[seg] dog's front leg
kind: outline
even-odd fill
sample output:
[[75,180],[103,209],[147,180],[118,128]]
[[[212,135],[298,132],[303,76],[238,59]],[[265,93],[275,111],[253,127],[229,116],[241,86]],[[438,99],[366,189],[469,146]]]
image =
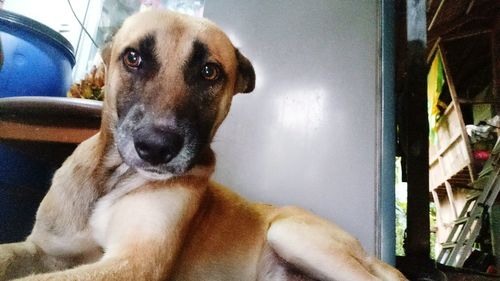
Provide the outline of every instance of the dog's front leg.
[[0,281],[9,280],[17,277],[24,276],[31,273],[39,273],[48,271],[41,259],[43,255],[42,251],[33,243],[29,241],[7,244],[0,245]]
[[49,273],[28,276],[20,279],[15,279],[15,281],[102,281],[113,281],[136,280],[161,280],[160,276],[161,268],[154,268],[153,264],[159,267],[159,263],[147,259],[149,258],[154,259],[154,257],[148,257],[142,256],[142,251],[137,251],[136,253],[128,255],[123,255],[119,257],[105,258],[95,263],[80,266],[72,269]]
[[290,264],[317,279],[322,280],[375,281],[408,281],[405,277],[397,270],[377,259],[367,255],[358,240],[337,226],[302,209],[293,207],[287,207],[279,210],[277,215],[271,223],[267,233],[267,241],[275,253]]
[[202,192],[193,188],[179,187],[168,187],[159,189],[150,188],[127,195],[113,204],[101,214],[97,210],[92,220],[96,238],[103,247],[105,252],[103,258],[98,262],[77,267],[69,270],[30,276],[20,280],[29,281],[35,281],[46,280],[59,281],[75,280],[79,281],[136,280],[144,280],[151,281],[168,279],[182,242],[182,238],[199,205]]
[[54,256],[47,255],[43,250],[30,240],[16,243],[4,244],[0,244],[0,281],[10,280],[14,278],[17,278],[31,274],[37,274],[67,268],[72,265],[65,260]]

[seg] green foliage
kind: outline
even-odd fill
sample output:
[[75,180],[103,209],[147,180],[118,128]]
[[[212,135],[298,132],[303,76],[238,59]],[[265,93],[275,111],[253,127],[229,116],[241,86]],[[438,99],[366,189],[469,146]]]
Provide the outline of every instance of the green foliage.
[[[407,206],[407,202],[396,200],[396,256],[405,256],[404,242],[406,235],[406,220]],[[431,231],[430,240],[430,258],[435,259],[436,255],[435,251],[436,235],[435,228],[436,230],[436,209],[433,203],[431,203],[429,216],[430,222]]]
[[406,230],[406,218],[407,204],[408,203],[397,200],[396,203],[396,255],[399,256],[403,256],[405,255],[404,246],[403,248]]
[[[406,230],[407,226],[406,222],[407,216],[407,208],[406,193],[407,187],[406,183],[402,182],[401,173],[401,167],[400,158],[396,158],[396,163],[396,211],[396,256],[405,256],[404,243],[406,235]],[[429,215],[431,231],[430,240],[430,245],[431,249],[430,256],[433,260],[436,256],[435,251],[435,247],[436,235],[435,231],[436,227],[436,209],[434,203],[430,203],[430,210]]]
[[435,253],[436,245],[436,232],[437,228],[436,217],[436,208],[434,203],[430,203],[430,209],[429,216],[431,232],[430,233],[430,258],[434,260],[435,260],[436,256],[436,251]]

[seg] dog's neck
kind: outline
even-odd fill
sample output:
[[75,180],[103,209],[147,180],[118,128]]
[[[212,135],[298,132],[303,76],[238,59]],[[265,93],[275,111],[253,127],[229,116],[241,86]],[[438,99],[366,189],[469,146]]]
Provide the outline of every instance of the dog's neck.
[[99,144],[102,146],[100,149],[103,157],[108,154],[114,150],[118,153],[115,142],[114,133],[116,125],[118,118],[116,114],[109,113],[116,111],[115,107],[110,105],[109,99],[105,99],[103,106],[99,138],[100,138]]

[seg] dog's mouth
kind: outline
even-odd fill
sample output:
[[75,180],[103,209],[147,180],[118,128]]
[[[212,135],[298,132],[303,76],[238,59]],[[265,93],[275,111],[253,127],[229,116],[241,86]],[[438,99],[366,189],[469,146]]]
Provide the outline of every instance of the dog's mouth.
[[144,168],[134,167],[137,172],[146,178],[154,180],[166,180],[176,175],[167,171],[162,170],[153,168],[151,167]]
[[166,179],[184,174],[193,167],[196,157],[196,151],[189,148],[191,145],[183,145],[178,153],[174,153],[170,155],[166,155],[162,152],[152,152],[160,155],[152,155],[148,152],[144,152],[144,147],[137,148],[134,142],[125,140],[126,141],[118,141],[118,150],[124,162],[139,173],[147,178],[158,180]]

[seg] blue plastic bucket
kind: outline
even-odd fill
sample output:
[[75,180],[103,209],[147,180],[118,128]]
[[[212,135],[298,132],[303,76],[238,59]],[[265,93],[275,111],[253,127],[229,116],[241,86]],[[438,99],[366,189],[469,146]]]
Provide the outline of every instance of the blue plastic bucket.
[[17,96],[65,96],[71,84],[71,72],[75,62],[75,58],[71,44],[59,33],[44,25],[27,17],[0,9],[0,41],[2,52],[3,62],[0,68],[0,97]]
[[34,223],[36,211],[41,200],[47,191],[54,168],[41,161],[36,160],[31,156],[21,151],[7,145],[0,145],[0,243],[9,243],[24,240],[31,231]]
[[[65,96],[71,84],[71,74],[75,59],[72,46],[63,36],[46,26],[29,18],[0,9],[0,98],[19,96]],[[40,201],[50,184],[50,180],[55,168],[20,149],[8,144],[0,143],[0,243],[10,242],[22,240],[28,235],[33,225],[36,210]]]

